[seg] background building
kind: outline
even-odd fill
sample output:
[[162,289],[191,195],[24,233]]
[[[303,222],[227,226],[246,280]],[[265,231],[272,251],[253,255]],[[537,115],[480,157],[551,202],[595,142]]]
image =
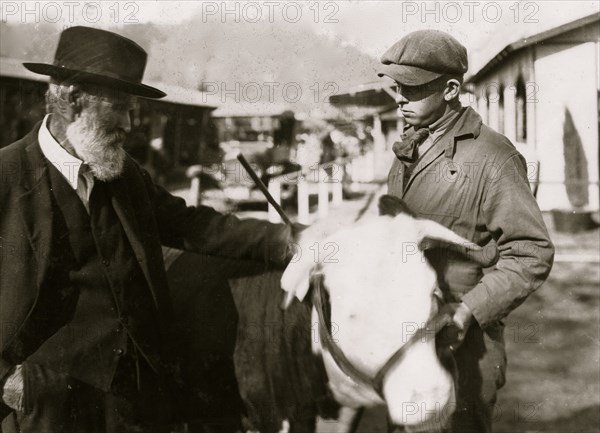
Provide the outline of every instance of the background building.
[[[217,106],[214,96],[192,89],[156,82],[150,82],[152,86],[162,89],[168,94],[165,98],[155,100],[151,99],[139,98],[132,113],[132,131],[125,146],[128,152],[142,164],[160,181],[170,183],[189,183],[184,171],[189,165],[218,163],[221,157],[216,129],[211,122],[211,113]],[[27,134],[45,114],[44,96],[48,83],[48,77],[30,72],[22,66],[22,60],[0,57],[0,148],[6,146]]]
[[600,37],[599,14],[594,14],[515,42],[508,45],[468,79],[470,103],[479,111],[485,123],[508,137],[528,160],[530,181],[539,180],[537,198],[542,210],[561,209],[581,209],[598,210],[599,146],[599,139]]

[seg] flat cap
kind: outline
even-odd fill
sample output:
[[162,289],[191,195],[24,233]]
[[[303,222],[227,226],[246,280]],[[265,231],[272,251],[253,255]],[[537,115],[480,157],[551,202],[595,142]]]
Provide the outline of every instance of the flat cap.
[[468,69],[467,49],[453,37],[445,32],[433,30],[419,30],[411,33],[403,37],[384,53],[381,59],[382,66],[378,70],[378,76],[388,76],[400,84],[411,86],[421,85],[432,81],[443,75],[463,75]]

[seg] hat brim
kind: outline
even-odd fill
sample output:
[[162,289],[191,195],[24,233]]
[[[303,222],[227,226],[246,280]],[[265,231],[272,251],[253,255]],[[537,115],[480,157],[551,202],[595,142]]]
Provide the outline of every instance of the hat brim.
[[442,76],[443,74],[426,70],[415,66],[392,64],[380,65],[378,72],[379,77],[387,76],[391,78],[395,81],[403,85],[414,86],[422,85],[430,82]]
[[104,75],[97,74],[84,71],[76,70],[45,63],[23,63],[24,67],[31,71],[42,75],[46,75],[60,79],[83,83],[91,83],[117,89],[132,95],[148,98],[157,99],[165,97],[166,93],[153,87],[140,83],[136,83]]

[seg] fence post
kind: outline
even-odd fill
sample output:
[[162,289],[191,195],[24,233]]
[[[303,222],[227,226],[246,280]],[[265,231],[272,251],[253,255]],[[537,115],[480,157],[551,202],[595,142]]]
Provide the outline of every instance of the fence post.
[[360,178],[359,177],[359,165],[360,161],[359,160],[359,156],[352,158],[351,162],[350,163],[351,175],[352,183],[354,183],[359,182]]
[[303,175],[299,174],[297,182],[298,208],[298,223],[308,225],[309,223],[309,196],[308,185]]
[[318,171],[318,214],[319,218],[323,218],[327,217],[328,213],[329,199],[329,180],[326,171],[321,168]]
[[200,189],[201,186],[200,181],[200,177],[199,175],[197,176],[192,178],[190,188],[189,201],[188,205],[194,206],[198,206],[199,205],[201,200]]
[[344,165],[340,163],[336,163],[333,167],[332,175],[330,181],[332,185],[332,207],[338,207],[342,204],[343,198],[343,178],[345,169]]
[[187,206],[198,206],[201,202],[201,183],[202,165],[194,165],[189,167],[186,171],[186,176],[191,179],[190,187],[186,202]]
[[365,172],[364,177],[365,175],[364,181],[369,182],[373,181],[375,177],[375,164],[374,151],[371,150],[364,154],[365,166],[364,168]]
[[[274,177],[269,181],[268,185],[268,189],[270,193],[274,199],[278,204],[281,204],[281,182],[279,177]],[[281,217],[275,209],[270,203],[268,206],[268,218],[269,222],[274,223],[281,223]]]

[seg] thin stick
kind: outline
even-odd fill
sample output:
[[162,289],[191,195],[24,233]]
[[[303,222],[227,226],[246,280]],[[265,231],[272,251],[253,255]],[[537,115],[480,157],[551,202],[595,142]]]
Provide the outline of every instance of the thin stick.
[[239,153],[237,158],[248,173],[256,185],[260,190],[266,198],[268,202],[272,205],[277,212],[285,223],[291,226],[292,222],[272,196],[263,182],[262,182],[243,155],[242,153]]

